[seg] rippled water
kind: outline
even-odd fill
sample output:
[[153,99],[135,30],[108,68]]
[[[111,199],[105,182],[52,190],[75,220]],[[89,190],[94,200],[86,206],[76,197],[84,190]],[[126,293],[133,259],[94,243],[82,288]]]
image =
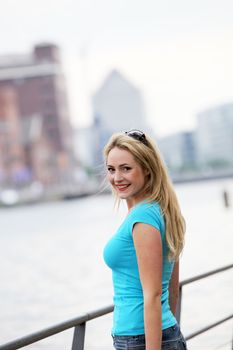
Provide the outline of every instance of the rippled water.
[[[113,208],[113,200],[110,195],[102,195],[71,201],[50,203],[0,210],[1,222],[0,245],[0,344],[77,316],[82,313],[112,303],[111,273],[102,261],[102,250],[105,243],[122,220],[126,212],[124,204],[118,213]],[[187,223],[186,246],[181,261],[181,280],[227,264],[232,263],[233,229],[233,180],[224,180],[190,184],[177,185],[176,189]],[[183,296],[182,329],[186,335],[233,312],[233,275],[231,271],[185,287]],[[229,343],[232,338],[232,321],[229,322],[189,342],[189,350],[232,349]],[[112,348],[110,335],[111,325],[111,314],[101,319],[89,322],[87,327],[86,350],[97,349],[106,350]],[[71,349],[72,331],[68,331],[63,334],[48,339],[28,347],[26,349]],[[230,194],[231,208],[225,209],[223,205],[222,192],[226,188]],[[228,345],[220,347],[224,342]]]

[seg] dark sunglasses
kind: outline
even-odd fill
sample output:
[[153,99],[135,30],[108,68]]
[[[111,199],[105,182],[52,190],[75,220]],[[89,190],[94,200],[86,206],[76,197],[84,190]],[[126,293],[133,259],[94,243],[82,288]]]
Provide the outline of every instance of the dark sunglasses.
[[139,141],[146,145],[147,146],[148,146],[148,142],[147,142],[145,134],[142,131],[134,129],[133,130],[127,131],[124,133],[128,136],[134,138],[134,139]]

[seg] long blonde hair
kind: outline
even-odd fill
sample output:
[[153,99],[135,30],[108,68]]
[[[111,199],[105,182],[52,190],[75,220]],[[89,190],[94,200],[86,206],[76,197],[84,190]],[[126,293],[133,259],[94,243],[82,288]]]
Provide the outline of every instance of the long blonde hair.
[[178,259],[183,249],[184,244],[185,222],[181,212],[180,207],[165,165],[158,149],[156,145],[148,135],[145,135],[146,139],[146,144],[134,138],[122,133],[114,133],[104,148],[104,155],[106,160],[109,153],[115,147],[129,151],[138,163],[149,175],[147,175],[148,181],[145,181],[145,185],[144,192],[148,194],[147,201],[150,202],[155,201],[160,204],[161,209],[164,216],[166,229],[166,239],[169,250],[169,259],[176,260]]

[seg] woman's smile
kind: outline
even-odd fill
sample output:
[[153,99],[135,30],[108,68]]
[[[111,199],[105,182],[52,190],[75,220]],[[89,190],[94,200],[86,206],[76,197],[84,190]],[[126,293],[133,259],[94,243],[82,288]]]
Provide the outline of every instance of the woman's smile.
[[125,191],[127,189],[129,189],[127,188],[131,185],[130,184],[126,185],[128,184],[124,185],[126,184],[115,184],[115,186],[117,189],[117,190],[121,191]]

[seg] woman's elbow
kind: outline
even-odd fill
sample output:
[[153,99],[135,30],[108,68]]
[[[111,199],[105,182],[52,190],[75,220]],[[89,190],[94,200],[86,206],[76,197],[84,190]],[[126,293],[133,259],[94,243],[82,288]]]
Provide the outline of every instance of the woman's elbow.
[[158,299],[161,303],[161,299],[162,291],[161,289],[157,289],[157,290],[150,291],[146,291],[146,293],[144,290],[144,302],[149,302],[147,303],[158,301]]

